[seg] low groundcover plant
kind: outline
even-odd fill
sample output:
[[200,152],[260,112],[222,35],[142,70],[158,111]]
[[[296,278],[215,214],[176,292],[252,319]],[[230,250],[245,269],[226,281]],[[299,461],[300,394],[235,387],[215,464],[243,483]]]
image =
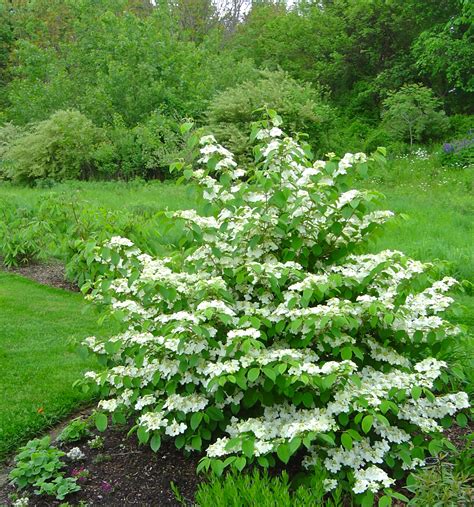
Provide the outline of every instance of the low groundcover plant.
[[364,243],[394,214],[374,209],[378,193],[349,189],[354,174],[367,172],[368,158],[360,153],[312,161],[308,147],[282,133],[279,117],[275,113],[253,130],[255,162],[245,169],[237,167],[234,157],[210,135],[200,138],[200,168],[183,167],[185,176],[197,180],[211,206],[207,217],[190,210],[173,213],[189,232],[183,252],[160,260],[138,250],[128,238],[114,237],[96,252],[96,260],[108,269],[93,286],[89,298],[104,305],[123,322],[124,332],[104,342],[90,336],[85,343],[107,368],[102,373],[87,372],[84,383],[99,390],[101,398],[96,423],[100,430],[106,428],[109,412],[118,423],[133,415],[139,440],[158,450],[162,436],[173,437],[178,448],[207,452],[198,469],[210,469],[219,474],[228,466],[240,470],[252,462],[264,467],[275,465],[277,458],[285,463],[297,452],[307,470],[324,466],[326,492],[340,485],[360,502],[371,504],[377,491],[384,496],[384,506],[397,494],[392,488],[395,481],[422,464],[428,453],[435,454],[446,444],[439,421],[470,405],[465,392],[449,392],[449,365],[435,358],[437,350],[462,331],[441,316],[454,300],[447,293],[459,285],[453,278],[440,278],[435,266],[410,259],[397,250],[360,255]]
[[[69,494],[81,490],[80,486],[76,484],[76,479],[72,477],[65,477],[64,471],[65,463],[60,459],[66,454],[50,444],[51,443],[50,437],[47,436],[41,439],[35,439],[28,442],[25,446],[21,448],[19,453],[15,458],[16,467],[11,471],[9,476],[15,486],[20,490],[29,486],[34,488],[35,495],[51,495],[62,501]],[[21,498],[20,502],[25,500]]]

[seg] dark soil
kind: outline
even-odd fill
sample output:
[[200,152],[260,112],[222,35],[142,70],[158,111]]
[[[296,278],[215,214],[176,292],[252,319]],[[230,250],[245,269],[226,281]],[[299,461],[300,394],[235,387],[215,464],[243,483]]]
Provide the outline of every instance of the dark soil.
[[[74,447],[79,447],[85,455],[84,459],[73,462],[67,460],[66,476],[74,475],[74,470],[86,469],[90,474],[84,481],[78,480],[82,490],[67,496],[67,501],[72,505],[78,505],[81,501],[90,506],[102,505],[113,506],[180,506],[171,488],[170,482],[174,483],[189,506],[193,504],[194,493],[199,479],[196,474],[196,468],[200,457],[195,455],[187,457],[175,447],[172,441],[164,441],[159,451],[155,454],[148,445],[139,446],[136,435],[126,437],[127,429],[114,427],[100,434],[106,440],[103,449],[90,449],[86,443],[93,436],[78,442],[62,445],[61,449],[67,452]],[[62,502],[49,497],[37,497],[31,490],[24,493],[30,498],[29,506],[59,506]],[[15,489],[7,484],[0,488],[0,506],[11,505],[10,495],[15,494]]]
[[[83,469],[88,471],[88,478],[78,481],[82,490],[67,497],[68,505],[109,506],[150,506],[154,507],[169,506],[180,506],[171,487],[171,482],[175,484],[186,504],[192,507],[196,488],[202,478],[196,475],[196,469],[200,456],[194,454],[188,457],[183,452],[176,449],[172,441],[164,441],[159,451],[155,454],[148,445],[139,445],[135,434],[127,438],[128,427],[119,427],[115,426],[102,433],[94,431],[92,435],[78,442],[59,445],[67,453],[72,447],[79,447],[86,456],[83,460],[72,462],[67,459],[66,476],[74,475],[77,470]],[[466,446],[466,437],[473,429],[472,424],[465,428],[454,427],[446,431],[446,436],[460,449]],[[29,506],[56,507],[63,503],[50,497],[38,497],[30,490],[19,494],[30,498]],[[0,506],[11,506],[16,491],[10,484],[0,481]],[[86,442],[98,434],[104,438],[104,447],[100,449],[90,449]],[[292,476],[297,472],[298,468],[291,462],[285,468]],[[54,440],[67,422],[52,430],[50,434]],[[91,409],[84,409],[79,415],[88,416]],[[11,459],[4,473],[5,475],[14,463]],[[395,501],[393,506],[403,506],[402,502]],[[280,466],[270,472],[280,473]],[[407,494],[400,484],[401,493]]]
[[15,273],[35,281],[41,284],[71,291],[79,291],[79,288],[74,284],[66,280],[65,275],[65,268],[63,264],[59,262],[47,262],[43,263],[31,263],[20,266],[7,268],[0,263],[0,269],[1,269],[7,272]]

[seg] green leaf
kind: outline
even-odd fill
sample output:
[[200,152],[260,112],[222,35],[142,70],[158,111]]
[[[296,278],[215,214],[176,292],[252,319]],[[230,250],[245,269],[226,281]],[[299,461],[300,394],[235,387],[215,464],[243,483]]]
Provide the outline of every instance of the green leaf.
[[361,504],[362,507],[372,507],[374,503],[374,493],[370,492],[372,491],[368,491],[363,495],[362,499]]
[[271,380],[274,382],[276,379],[277,374],[276,373],[273,369],[272,367],[267,366],[263,368],[263,370],[264,374]]
[[352,357],[352,348],[349,346],[345,347],[341,350],[341,358],[344,360],[350,360]]
[[191,441],[191,445],[195,450],[200,451],[202,446],[202,440],[200,436],[198,435],[194,435],[196,436],[193,436]]
[[95,423],[98,430],[102,432],[106,430],[108,423],[108,419],[106,415],[102,413],[98,413],[95,417]]
[[212,420],[219,421],[220,421],[224,419],[224,415],[222,411],[216,407],[211,406],[206,409],[206,412]]
[[376,414],[376,418],[385,426],[389,427],[390,425],[390,423],[386,417],[381,414]]
[[201,412],[197,412],[192,415],[190,423],[191,429],[194,430],[198,427],[201,421],[202,421],[203,415]]
[[373,421],[374,419],[372,415],[368,415],[364,417],[364,418],[361,425],[364,432],[365,433],[367,434],[370,430],[372,427]]
[[428,445],[428,449],[430,453],[432,456],[436,456],[441,450],[443,446],[441,442],[438,440],[431,440]]
[[456,417],[457,424],[462,428],[466,427],[468,423],[468,419],[466,415],[463,413],[458,413]]
[[151,449],[155,452],[156,452],[160,449],[161,445],[161,439],[160,435],[155,433],[152,438],[150,444]]
[[343,412],[338,415],[338,419],[341,425],[346,427],[349,421],[349,417],[347,413]]
[[253,382],[259,377],[260,373],[260,369],[258,368],[252,368],[248,371],[247,376],[248,380],[252,382]]
[[411,500],[410,499],[404,495],[398,492],[394,491],[391,492],[392,497],[407,503]]
[[283,463],[287,464],[290,458],[291,454],[290,448],[288,444],[280,444],[277,450],[277,454],[279,458]]
[[240,456],[235,460],[234,465],[239,471],[242,471],[244,468],[246,464],[246,459],[244,456]]
[[341,442],[345,449],[346,448],[347,450],[351,450],[353,446],[353,440],[351,436],[347,433],[346,432],[342,434],[341,438]]
[[221,476],[223,472],[224,468],[224,463],[220,460],[213,459],[211,462],[211,468],[214,473],[218,476]]
[[387,507],[391,506],[392,502],[392,500],[389,496],[385,495],[379,499],[378,507]]
[[252,436],[253,437],[248,437],[243,440],[242,445],[242,451],[245,455],[246,456],[250,458],[253,456],[254,450],[254,437]]
[[148,442],[150,435],[148,431],[143,427],[140,426],[137,431],[137,435],[140,443],[144,444]]
[[415,386],[411,389],[411,393],[412,397],[414,400],[418,400],[420,397],[422,393],[422,388],[419,386]]

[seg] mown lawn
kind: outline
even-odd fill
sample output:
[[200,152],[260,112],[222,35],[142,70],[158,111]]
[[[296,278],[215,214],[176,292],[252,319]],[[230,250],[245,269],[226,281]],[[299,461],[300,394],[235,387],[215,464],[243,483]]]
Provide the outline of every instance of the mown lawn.
[[[384,207],[393,211],[398,215],[407,215],[402,221],[398,219],[388,226],[382,236],[370,246],[372,251],[379,251],[383,249],[398,249],[415,258],[423,261],[446,260],[449,274],[460,280],[467,280],[474,284],[474,168],[450,170],[443,169],[430,161],[408,161],[402,160],[390,164],[384,169],[379,170],[366,186],[377,189],[386,196]],[[458,297],[458,301],[465,306],[465,312],[455,320],[469,325],[473,333],[471,344],[474,339],[474,293],[472,288]]]
[[72,387],[73,382],[86,370],[97,365],[89,361],[81,359],[75,351],[73,340],[97,333],[97,315],[90,311],[84,312],[85,307],[81,295],[40,285],[16,275],[0,273],[0,458],[20,444],[74,410],[79,404],[88,401],[86,397]]

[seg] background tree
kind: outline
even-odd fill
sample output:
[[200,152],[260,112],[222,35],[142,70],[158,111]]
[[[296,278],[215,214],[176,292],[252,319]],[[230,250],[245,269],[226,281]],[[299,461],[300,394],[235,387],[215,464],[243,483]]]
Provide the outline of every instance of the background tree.
[[384,101],[384,120],[387,129],[393,133],[395,137],[401,140],[409,140],[411,148],[414,142],[424,140],[438,136],[446,129],[448,124],[446,116],[444,112],[439,110],[441,104],[439,100],[435,97],[430,89],[421,85],[415,84],[411,85],[404,85],[399,91],[391,93]]

